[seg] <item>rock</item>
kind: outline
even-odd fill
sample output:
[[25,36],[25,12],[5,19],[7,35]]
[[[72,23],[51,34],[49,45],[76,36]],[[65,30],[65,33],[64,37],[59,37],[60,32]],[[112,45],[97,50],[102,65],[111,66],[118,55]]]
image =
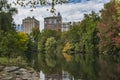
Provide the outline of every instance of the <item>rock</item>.
[[3,71],[4,67],[5,66],[0,66],[0,72]]
[[20,78],[16,78],[16,80],[23,80]]
[[19,67],[14,66],[10,67],[6,67],[5,66],[4,71],[9,72],[13,72],[18,70],[19,69],[21,68]]
[[37,76],[39,75],[35,72],[32,74],[32,77]]
[[11,76],[6,76],[6,77],[2,79],[6,80],[13,80],[13,77]]
[[6,67],[2,68],[4,67],[0,68],[3,69],[0,73],[0,80],[39,80],[39,74],[33,70],[31,70],[33,69],[29,70],[15,66],[11,66],[10,67]]
[[31,74],[26,72],[27,73],[23,74],[22,79],[27,79],[31,77]]
[[33,73],[35,72],[32,70],[31,71],[27,71],[32,74]]
[[39,77],[33,77],[32,80],[39,80]]
[[22,74],[18,71],[13,72],[17,75],[18,75]]
[[35,71],[32,75],[32,80],[39,80],[39,76]]
[[19,69],[20,72],[26,72],[27,70],[23,68]]

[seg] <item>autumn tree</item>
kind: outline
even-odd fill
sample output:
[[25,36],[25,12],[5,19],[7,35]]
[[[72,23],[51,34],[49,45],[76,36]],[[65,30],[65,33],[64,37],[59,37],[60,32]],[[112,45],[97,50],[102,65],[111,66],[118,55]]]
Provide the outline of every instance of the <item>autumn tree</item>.
[[114,1],[114,0],[110,2],[111,3],[106,4],[104,10],[103,8],[101,17],[102,18],[99,24],[98,25],[98,35],[100,40],[99,43],[99,49],[101,53],[106,54],[116,54],[120,53],[119,48],[119,44],[120,46],[119,41],[119,33],[120,31],[119,26],[120,26],[118,17],[117,13],[118,15],[118,9],[117,11],[116,5]]
[[119,0],[111,0],[109,3],[105,4],[104,9],[102,11],[101,15],[101,19],[100,24],[99,22],[97,29],[98,27],[98,36],[100,40],[99,43],[99,50],[101,54],[100,55],[100,59],[99,57],[100,62],[100,64],[99,62],[101,68],[99,74],[100,72],[99,77],[100,75],[100,80],[119,80],[120,78],[119,76],[118,78],[118,74],[120,74],[119,68],[117,68],[116,67],[117,64],[117,67],[120,67],[119,63],[120,61],[120,50],[118,49],[120,49],[119,45],[120,47],[119,41],[120,37],[119,34],[120,30],[120,26],[119,21],[120,23],[119,14]]
[[[118,23],[117,21],[117,26],[120,26],[120,1],[119,0],[115,0],[115,4],[117,12],[117,17]],[[117,35],[113,40],[116,46],[119,48],[120,44],[120,27],[118,31],[117,29],[117,34],[116,32]]]

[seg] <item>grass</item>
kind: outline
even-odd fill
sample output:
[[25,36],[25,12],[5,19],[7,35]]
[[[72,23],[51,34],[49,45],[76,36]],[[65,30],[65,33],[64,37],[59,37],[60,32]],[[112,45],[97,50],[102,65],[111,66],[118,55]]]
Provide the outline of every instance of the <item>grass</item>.
[[24,67],[28,66],[28,65],[25,60],[24,60],[21,58],[12,58],[8,59],[7,57],[0,57],[0,65],[11,66],[16,65],[14,66]]
[[14,58],[9,59],[5,57],[0,57],[0,64],[4,64],[11,63],[16,63],[18,61]]
[[16,66],[30,70],[34,70],[33,67],[32,67],[26,62],[27,61],[22,58],[21,57],[13,58],[8,59],[7,57],[0,57],[0,65],[7,66]]

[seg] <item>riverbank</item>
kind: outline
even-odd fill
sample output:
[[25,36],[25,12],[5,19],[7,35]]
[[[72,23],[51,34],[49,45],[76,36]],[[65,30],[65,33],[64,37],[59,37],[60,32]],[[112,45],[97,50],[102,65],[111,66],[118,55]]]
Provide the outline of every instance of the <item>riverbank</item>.
[[39,80],[39,72],[38,74],[35,70],[31,69],[27,69],[16,66],[4,66],[0,65],[0,80]]

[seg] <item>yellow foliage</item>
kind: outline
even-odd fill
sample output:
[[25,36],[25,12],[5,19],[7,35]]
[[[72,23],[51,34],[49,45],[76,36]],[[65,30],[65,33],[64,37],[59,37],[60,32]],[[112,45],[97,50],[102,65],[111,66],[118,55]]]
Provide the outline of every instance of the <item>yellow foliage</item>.
[[66,53],[63,53],[63,55],[67,62],[71,61],[72,56]]
[[68,50],[68,52],[72,49],[72,45],[68,42],[67,42],[64,47],[63,51],[63,55],[67,62],[71,61],[72,56],[66,53]]
[[64,50],[63,48],[63,52],[66,52],[72,48],[72,46],[68,41],[65,45]]
[[120,2],[120,0],[115,0],[116,2]]
[[120,33],[117,34],[120,36]]
[[22,32],[20,32],[18,33],[19,45],[22,46],[23,48],[27,48],[28,37],[26,33]]

